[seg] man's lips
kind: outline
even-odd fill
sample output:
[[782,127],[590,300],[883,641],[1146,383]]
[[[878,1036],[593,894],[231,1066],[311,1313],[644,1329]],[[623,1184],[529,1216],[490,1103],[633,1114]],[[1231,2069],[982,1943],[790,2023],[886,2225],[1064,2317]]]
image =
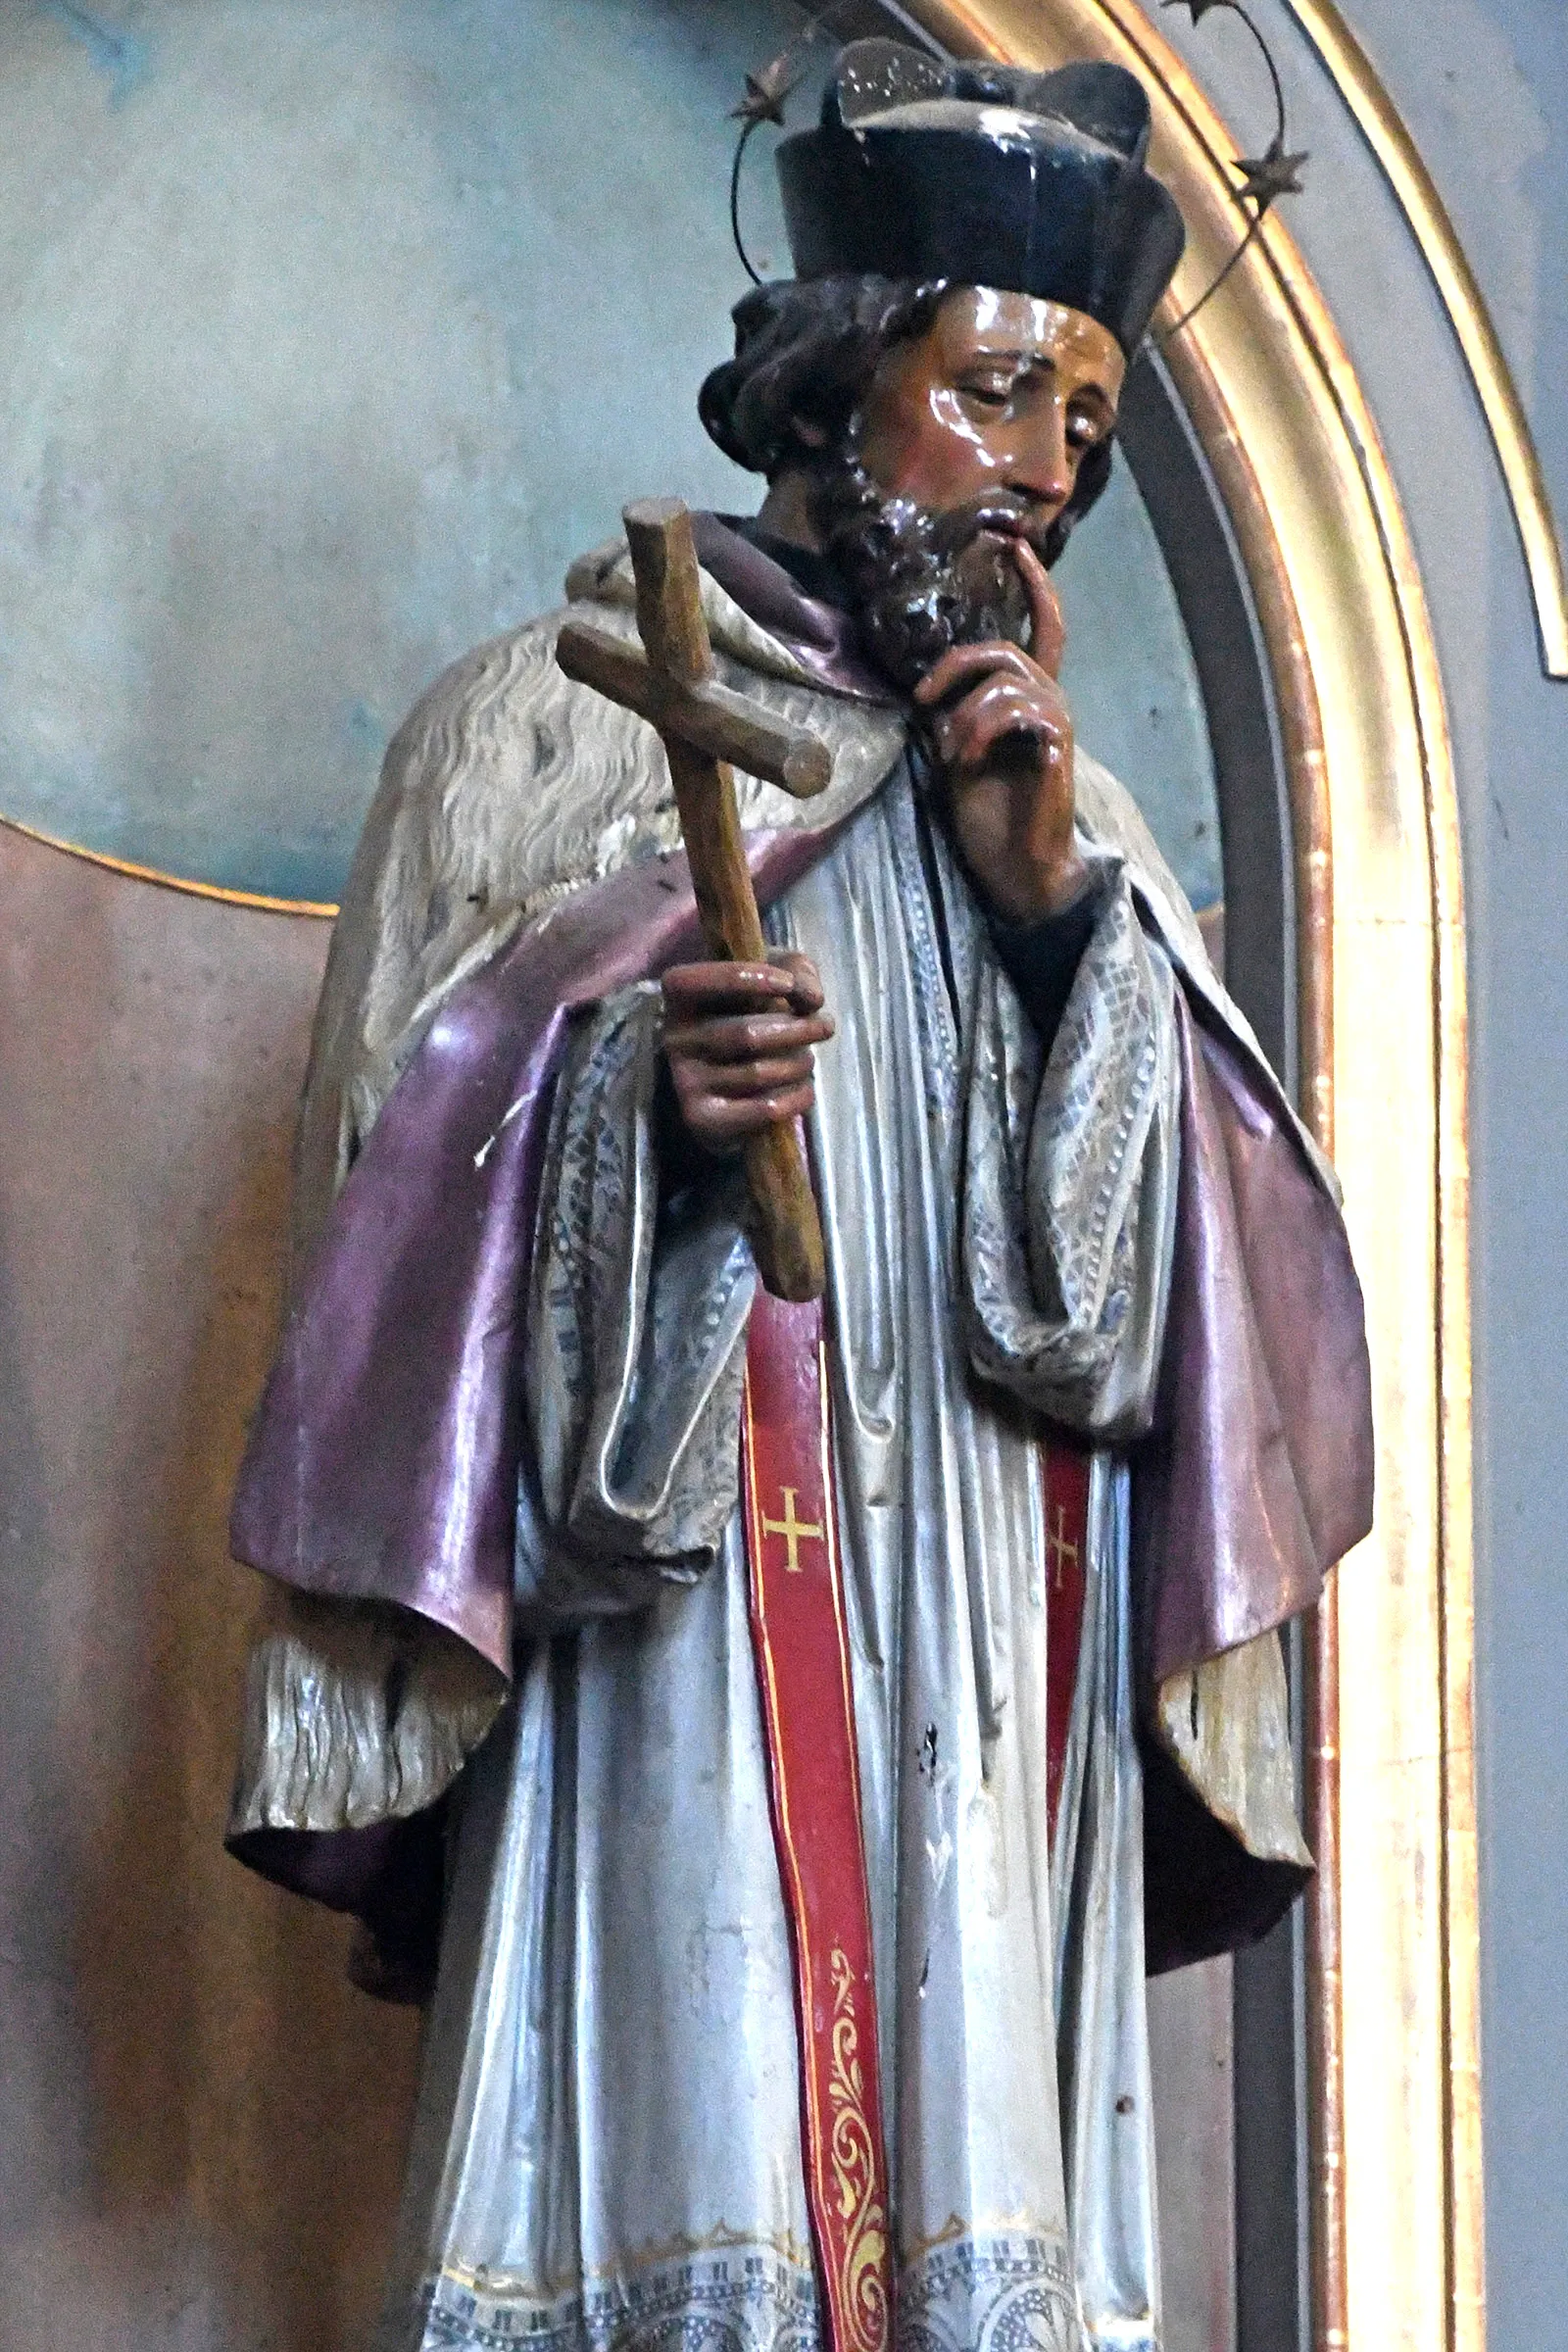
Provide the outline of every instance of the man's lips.
[[1037,511],[998,504],[971,510],[966,517],[962,536],[956,541],[956,551],[978,539],[987,538],[999,544],[1011,545],[1024,541],[1041,555],[1053,516]]

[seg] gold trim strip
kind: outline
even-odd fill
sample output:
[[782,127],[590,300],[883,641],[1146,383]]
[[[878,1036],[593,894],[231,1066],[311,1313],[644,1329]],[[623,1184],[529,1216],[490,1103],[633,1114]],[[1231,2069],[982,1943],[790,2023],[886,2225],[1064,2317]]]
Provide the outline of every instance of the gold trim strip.
[[1444,201],[1407,127],[1371,61],[1332,0],[1283,0],[1362,132],[1418,244],[1463,355],[1495,450],[1531,581],[1544,669],[1551,679],[1568,679],[1568,577],[1538,450],[1489,311]]
[[0,826],[29,840],[111,872],[160,888],[248,909],[290,916],[335,919],[340,909],[335,903],[284,899],[222,887],[176,875],[77,845],[10,815],[0,814]]

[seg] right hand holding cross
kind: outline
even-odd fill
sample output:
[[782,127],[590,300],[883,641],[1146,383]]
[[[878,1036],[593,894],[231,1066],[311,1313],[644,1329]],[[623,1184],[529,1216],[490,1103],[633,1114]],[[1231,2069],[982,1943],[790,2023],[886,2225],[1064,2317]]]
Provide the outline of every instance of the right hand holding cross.
[[665,1013],[664,1047],[678,1106],[688,1134],[710,1153],[727,1153],[767,1127],[804,1117],[813,1105],[812,1049],[832,1036],[835,1024],[825,1009],[819,977],[807,956],[783,951],[768,963],[699,962],[672,967],[662,977]]

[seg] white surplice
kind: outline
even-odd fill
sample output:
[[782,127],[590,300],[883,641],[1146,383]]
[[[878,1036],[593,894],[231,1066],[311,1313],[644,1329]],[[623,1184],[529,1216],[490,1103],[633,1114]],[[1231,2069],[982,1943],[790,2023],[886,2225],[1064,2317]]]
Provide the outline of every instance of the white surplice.
[[[894,2231],[897,2352],[1153,2352],[1158,2296],[1142,1919],[1141,1811],[1129,1651],[1127,1477],[1116,1451],[1151,1416],[1175,1219],[1177,1083],[1170,962],[1142,926],[1116,857],[1098,862],[1099,916],[1048,1063],[906,763],[769,915],[770,937],[814,958],[839,1034],[819,1054],[810,1144],[827,1243],[833,1451],[874,1937]],[[662,1200],[654,1106],[661,999],[642,986],[579,1019],[558,1095],[540,1224],[529,1379],[533,1464],[519,1516],[518,1597],[533,1638],[511,1704],[465,1777],[439,1975],[384,2349],[529,2344],[545,2352],[806,2352],[821,2340],[803,2179],[794,1976],[772,1835],[736,1491],[739,1389],[753,1274],[726,1188]],[[1045,1536],[1039,1444],[1046,1414],[1094,1444],[1088,1607],[1055,1854],[1047,1833]]]

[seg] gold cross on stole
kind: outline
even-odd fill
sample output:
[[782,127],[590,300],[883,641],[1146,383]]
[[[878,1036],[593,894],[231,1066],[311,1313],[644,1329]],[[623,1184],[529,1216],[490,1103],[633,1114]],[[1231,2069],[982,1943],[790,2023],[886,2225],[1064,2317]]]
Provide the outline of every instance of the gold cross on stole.
[[1068,1564],[1075,1568],[1079,1566],[1079,1548],[1076,1543],[1065,1539],[1065,1507],[1059,1502],[1056,1507],[1054,1527],[1048,1530],[1047,1544],[1048,1567],[1051,1572],[1054,1589],[1061,1591],[1063,1567]]
[[796,1515],[797,1489],[784,1486],[783,1491],[785,1517],[780,1520],[761,1517],[760,1524],[762,1535],[783,1535],[788,1547],[786,1567],[788,1573],[802,1573],[799,1546],[803,1540],[824,1541],[825,1535],[823,1525],[801,1522]]

